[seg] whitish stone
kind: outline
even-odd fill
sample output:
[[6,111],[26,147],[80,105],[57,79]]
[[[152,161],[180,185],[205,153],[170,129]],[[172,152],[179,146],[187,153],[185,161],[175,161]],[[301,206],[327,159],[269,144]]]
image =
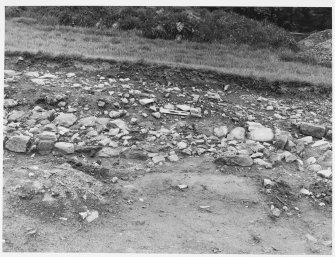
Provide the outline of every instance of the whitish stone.
[[99,216],[99,215],[98,211],[92,211],[90,212],[89,213],[87,217],[86,216],[86,221],[90,223],[91,222],[98,218]]
[[74,153],[74,145],[73,143],[63,142],[59,142],[55,143],[54,147],[58,150],[67,154],[71,154]]
[[172,162],[176,162],[180,159],[179,158],[178,156],[174,154],[175,155],[171,155],[167,158]]
[[118,127],[123,130],[128,130],[128,128],[126,122],[124,122],[124,121],[120,119],[118,119],[110,121],[111,124],[114,124]]
[[169,103],[165,105],[164,104],[164,109],[170,110],[174,110],[175,108],[175,106],[173,104]]
[[45,79],[35,78],[30,80],[32,81],[32,82],[37,84],[40,85],[45,85]]
[[26,72],[24,75],[31,77],[39,77],[39,73],[37,72]]
[[201,109],[200,107],[194,108],[192,107],[190,110],[190,115],[194,117],[200,117],[201,119],[202,115],[201,113]]
[[257,128],[249,129],[249,139],[256,141],[264,142],[268,142],[273,140],[274,138],[274,134],[272,130],[272,129],[264,127],[259,127]]
[[40,132],[40,130],[36,127],[32,127],[34,128],[29,129],[29,132],[33,134],[39,134]]
[[285,161],[289,163],[292,162],[296,161],[297,159],[297,157],[293,154],[287,151],[285,151],[282,153],[282,157],[286,160]]
[[53,141],[53,142],[57,141],[57,137],[55,133],[50,131],[44,131],[40,134],[39,135],[40,140]]
[[89,131],[86,135],[89,137],[93,137],[98,135],[98,132],[96,130],[93,130]]
[[121,110],[119,111],[111,111],[109,114],[110,117],[114,119],[117,118],[124,116],[127,112],[125,110]]
[[332,145],[328,142],[324,140],[320,140],[316,141],[313,145],[312,143],[311,147],[328,146]]
[[272,164],[265,161],[261,159],[257,158],[256,158],[253,160],[255,164],[257,164],[261,166],[263,166],[268,169],[271,169],[272,168]]
[[22,152],[22,153],[26,152],[30,142],[30,137],[22,135],[18,135],[20,136],[13,136],[7,140],[6,144],[5,145],[6,149],[7,149],[14,152]]
[[178,149],[182,150],[183,149],[187,148],[187,143],[183,142],[179,142],[177,145]]
[[322,169],[321,165],[317,164],[312,164],[307,167],[307,168],[309,171],[316,172],[320,171]]
[[7,119],[9,121],[19,121],[25,116],[25,112],[23,111],[19,111],[13,110],[15,111],[12,111],[9,115]]
[[70,127],[71,126],[76,122],[77,118],[74,114],[70,113],[61,113],[55,118],[54,122],[55,124],[66,127]]
[[312,136],[308,136],[295,140],[298,142],[296,143],[301,142],[302,142],[306,145],[307,145],[313,142],[313,140]]
[[80,212],[79,215],[80,215],[82,219],[84,219],[88,216],[89,212],[87,211],[83,212]]
[[228,131],[228,130],[227,126],[221,126],[217,128],[214,128],[214,135],[220,138],[223,137],[225,137],[227,135]]
[[328,170],[321,170],[317,172],[318,175],[324,178],[330,178],[332,176],[332,172],[329,168]]
[[182,184],[180,185],[178,185],[179,190],[180,189],[184,189],[188,188],[188,185]]
[[38,78],[43,79],[56,79],[57,77],[58,76],[48,73],[45,74]]
[[157,155],[159,156],[154,156],[152,159],[153,163],[158,164],[156,163],[165,162],[165,158],[166,157],[162,156]]
[[161,113],[159,112],[156,112],[152,113],[152,115],[153,116],[158,119],[161,117]]
[[265,127],[261,124],[257,122],[247,122],[248,128],[249,131],[260,128],[261,128]]
[[307,195],[311,195],[311,192],[304,188],[303,187],[300,191],[301,194]]
[[132,119],[131,117],[130,124],[136,124],[137,123],[137,119],[133,117]]
[[141,105],[145,105],[155,102],[155,99],[140,99],[139,101]]
[[60,126],[57,127],[58,132],[60,135],[64,135],[70,131],[70,130],[64,127]]
[[316,158],[315,157],[311,157],[309,158],[305,161],[307,165],[310,165],[316,163]]
[[76,74],[74,73],[68,73],[65,75],[69,78],[76,76]]
[[15,76],[20,74],[20,73],[13,70],[4,70],[4,75],[10,77]]
[[191,107],[187,105],[176,105],[177,108],[183,111],[189,111]]
[[275,184],[275,182],[274,182],[269,179],[265,179],[264,178],[263,183],[265,187],[270,186],[274,186]]
[[94,116],[91,116],[83,118],[78,121],[78,125],[81,126],[90,127],[95,125],[97,118]]
[[237,127],[230,131],[230,132],[227,137],[228,140],[242,140],[242,142],[245,138],[245,129],[242,127]]
[[273,216],[278,217],[280,217],[281,211],[277,208],[273,208],[271,211]]
[[12,99],[5,99],[4,102],[4,107],[7,108],[16,106],[18,103],[16,100]]
[[96,118],[96,124],[103,125],[107,125],[109,123],[110,119],[111,118],[100,117],[98,118]]
[[107,104],[103,101],[99,100],[97,105],[100,107],[103,107]]
[[110,129],[108,134],[112,136],[115,136],[119,134],[120,130],[119,128],[114,128],[116,129]]

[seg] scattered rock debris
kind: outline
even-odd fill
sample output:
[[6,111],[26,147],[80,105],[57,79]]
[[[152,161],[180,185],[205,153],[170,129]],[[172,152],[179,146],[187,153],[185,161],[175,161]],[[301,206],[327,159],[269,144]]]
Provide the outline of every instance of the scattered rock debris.
[[[123,166],[122,160],[144,163],[143,173],[159,170],[162,165],[177,165],[187,158],[211,157],[211,164],[220,169],[231,172],[250,171],[254,175],[258,170],[267,174],[262,176],[259,184],[263,193],[268,196],[270,216],[276,220],[301,212],[293,203],[302,197],[314,202],[320,207],[332,204],[331,165],[332,139],[331,101],[326,99],[316,105],[313,101],[292,100],[253,93],[243,94],[243,86],[224,84],[219,87],[208,78],[184,77],[183,72],[152,77],[153,73],[129,72],[129,79],[121,68],[83,73],[53,69],[46,71],[37,65],[13,70],[5,70],[5,88],[4,111],[4,149],[12,154],[18,153],[30,156],[46,156],[61,158],[67,162],[53,170],[29,169],[28,179],[12,190],[23,201],[37,201],[38,208],[44,208],[54,215],[59,212],[59,218],[64,222],[72,218],[64,216],[66,206],[62,206],[62,199],[72,199],[71,206],[82,221],[89,223],[103,216],[105,203],[123,190],[128,206],[139,200],[143,204],[143,198],[135,198],[133,194],[138,191],[134,186],[122,184],[134,180],[133,175],[129,176],[114,170],[128,168]],[[309,185],[301,179],[301,184],[294,188],[275,174],[277,168],[283,166],[296,173],[289,176],[309,176]],[[187,194],[193,188],[185,184],[178,184],[173,188]],[[23,90],[19,95],[15,89],[23,80],[33,94]],[[200,210],[211,213],[214,206],[198,205]],[[306,235],[308,241],[315,242],[311,235]],[[212,248],[214,253],[222,252],[219,248]],[[39,234],[33,228],[30,235]],[[102,164],[109,160],[108,167]],[[137,172],[143,168],[134,168]]]

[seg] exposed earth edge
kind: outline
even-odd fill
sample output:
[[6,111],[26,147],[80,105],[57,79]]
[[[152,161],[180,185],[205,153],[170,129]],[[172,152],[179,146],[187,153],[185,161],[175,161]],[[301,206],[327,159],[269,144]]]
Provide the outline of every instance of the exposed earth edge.
[[[312,94],[326,95],[328,97],[332,97],[332,90],[331,86],[324,84],[315,84],[299,81],[271,81],[261,78],[250,77],[231,74],[226,74],[211,70],[201,69],[197,69],[196,72],[208,77],[222,81],[223,84],[242,85],[247,89],[250,89],[275,92],[279,94],[289,94],[298,95],[305,98]],[[5,50],[5,56],[22,56],[30,59],[33,61],[54,61],[67,63],[69,65],[74,61],[79,61],[90,64],[105,62],[112,64],[118,63],[129,68],[134,70],[141,69],[157,70],[172,69],[179,71],[191,73],[195,70],[181,66],[176,68],[166,65],[151,64],[145,61],[131,62],[126,62],[128,61],[121,62],[108,58],[92,58],[75,55],[76,56],[64,55],[53,55],[42,52],[35,53],[24,51],[13,51]]]

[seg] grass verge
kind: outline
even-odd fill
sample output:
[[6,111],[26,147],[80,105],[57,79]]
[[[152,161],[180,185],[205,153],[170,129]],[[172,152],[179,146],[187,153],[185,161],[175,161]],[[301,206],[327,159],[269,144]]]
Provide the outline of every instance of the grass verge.
[[42,52],[53,55],[77,55],[90,58],[112,59],[118,61],[141,61],[152,63],[185,67],[193,69],[204,69],[213,70],[221,73],[263,79],[270,81],[290,81],[305,82],[310,84],[331,87],[331,68],[295,62],[285,62],[280,60],[279,56],[281,51],[272,51],[268,49],[253,49],[247,46],[238,46],[231,45],[198,43],[185,41],[181,43],[158,39],[146,39],[137,35],[135,31],[98,31],[94,29],[76,28],[61,26],[47,26],[35,24],[29,25],[6,20],[5,27],[5,51],[25,51],[33,53]]

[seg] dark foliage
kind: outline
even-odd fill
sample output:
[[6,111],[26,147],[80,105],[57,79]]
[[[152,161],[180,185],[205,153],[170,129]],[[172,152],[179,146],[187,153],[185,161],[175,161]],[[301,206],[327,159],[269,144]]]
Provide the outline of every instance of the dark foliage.
[[222,9],[226,11],[233,12],[240,14],[252,19],[261,20],[266,20],[271,22],[290,31],[301,32],[310,32],[323,30],[327,29],[331,29],[332,25],[332,9],[328,7],[284,7],[221,7],[217,8],[215,7],[210,8],[210,10]]

